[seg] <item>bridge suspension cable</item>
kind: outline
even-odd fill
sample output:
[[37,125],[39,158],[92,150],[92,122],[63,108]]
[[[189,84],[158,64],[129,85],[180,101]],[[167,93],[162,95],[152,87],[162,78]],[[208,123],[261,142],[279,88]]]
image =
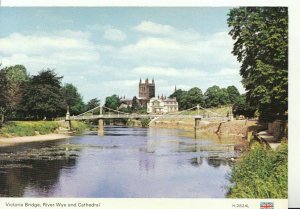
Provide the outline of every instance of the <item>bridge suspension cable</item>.
[[93,111],[100,108],[100,106],[98,106],[94,108],[85,112],[78,115],[76,116],[83,116],[85,114]]
[[128,113],[117,110],[112,109],[105,106],[102,107],[111,111],[124,114],[128,115],[131,113]]

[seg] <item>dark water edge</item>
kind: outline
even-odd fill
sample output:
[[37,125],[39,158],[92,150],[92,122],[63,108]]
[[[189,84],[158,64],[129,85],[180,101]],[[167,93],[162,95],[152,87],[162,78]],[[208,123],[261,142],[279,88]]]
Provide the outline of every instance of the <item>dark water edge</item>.
[[11,147],[0,148],[0,197],[141,197],[145,198],[158,197],[175,197],[222,198],[226,196],[229,183],[228,177],[232,164],[232,159],[239,155],[233,149],[234,145],[240,142],[237,138],[211,138],[201,137],[193,140],[189,133],[180,130],[168,129],[154,129],[119,127],[105,127],[105,136],[98,136],[93,132],[80,136],[76,136],[69,139],[47,142],[28,143]]

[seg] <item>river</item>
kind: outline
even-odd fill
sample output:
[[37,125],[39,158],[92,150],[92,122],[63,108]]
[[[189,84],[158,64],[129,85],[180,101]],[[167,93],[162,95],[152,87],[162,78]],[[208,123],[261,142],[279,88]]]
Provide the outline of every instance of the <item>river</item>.
[[193,134],[185,131],[172,129],[154,129],[107,126],[104,136],[98,136],[94,131],[80,136],[75,136],[69,139],[47,142],[38,142],[10,147],[0,148],[0,196],[5,197],[143,197],[147,198],[156,197],[181,197],[222,198],[226,196],[227,189],[230,184],[228,177],[232,164],[232,159],[238,155],[232,147],[241,140],[232,138],[204,137],[192,138]]

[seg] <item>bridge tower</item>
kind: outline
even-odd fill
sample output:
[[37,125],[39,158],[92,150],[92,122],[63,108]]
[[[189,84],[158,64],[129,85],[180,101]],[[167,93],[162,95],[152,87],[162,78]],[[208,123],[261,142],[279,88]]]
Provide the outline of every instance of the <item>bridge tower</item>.
[[103,118],[100,118],[98,121],[98,134],[99,136],[103,136],[104,134],[104,122]]
[[70,131],[72,129],[70,115],[69,106],[67,106],[67,110],[65,122],[66,120],[68,128]]
[[104,134],[104,121],[102,117],[101,119],[101,116],[104,117],[102,116],[103,112],[103,105],[102,107],[101,102],[99,106],[100,110],[99,113],[100,117],[98,121],[98,134],[99,136],[103,136]]
[[200,116],[196,116],[195,119],[194,132],[194,136],[195,140],[197,136],[197,129],[201,120],[201,117]]

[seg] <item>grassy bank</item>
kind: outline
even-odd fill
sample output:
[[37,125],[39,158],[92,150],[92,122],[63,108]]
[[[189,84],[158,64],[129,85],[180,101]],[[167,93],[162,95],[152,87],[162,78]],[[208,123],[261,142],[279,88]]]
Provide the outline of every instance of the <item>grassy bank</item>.
[[71,122],[72,126],[72,132],[73,130],[76,134],[80,134],[87,130],[91,130],[91,126],[88,124],[84,122],[80,121],[73,121]]
[[[14,122],[9,122],[4,125],[0,130],[0,137],[7,137],[24,136],[28,136],[43,135],[53,133],[57,133],[57,130],[61,127],[65,128],[65,124],[61,122],[55,121],[12,121]],[[82,122],[76,121],[72,121],[72,126],[73,130],[77,133],[82,133],[84,130],[88,129],[88,125]]]
[[229,190],[228,197],[233,198],[287,198],[288,194],[288,175],[287,171],[288,167],[288,147],[287,143],[281,144],[276,151],[264,149],[261,145],[257,144],[253,145],[251,150],[242,157],[233,167],[232,173],[230,174],[231,180],[234,184]]

